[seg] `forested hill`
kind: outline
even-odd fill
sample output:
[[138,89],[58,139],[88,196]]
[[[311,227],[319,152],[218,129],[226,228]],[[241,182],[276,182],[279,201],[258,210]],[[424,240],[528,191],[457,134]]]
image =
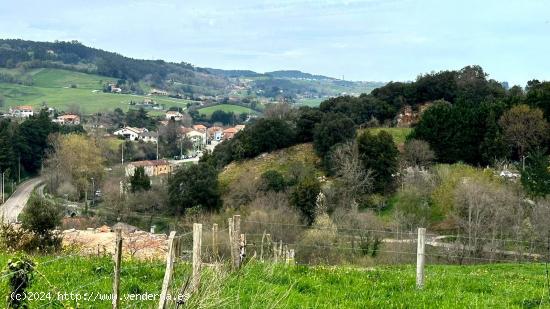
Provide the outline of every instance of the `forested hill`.
[[[70,70],[116,78],[120,87],[125,84],[127,89],[132,89],[136,93],[143,93],[143,86],[162,89],[170,93],[189,97],[204,96],[246,97],[253,96],[277,99],[283,96],[285,100],[323,98],[344,94],[358,94],[368,92],[382,84],[365,82],[346,82],[329,77],[294,71],[276,71],[263,74],[248,70],[223,70],[197,67],[185,62],[176,63],[159,60],[144,60],[131,58],[112,52],[86,46],[77,41],[63,42],[39,42],[15,39],[0,39],[0,68],[11,69],[19,69],[19,76],[29,69],[42,68],[56,68]],[[17,76],[11,71],[8,77],[2,75],[8,73],[0,71],[0,82],[17,82]]]
[[85,46],[78,41],[64,42],[60,41],[52,42],[41,42],[7,39],[0,39],[0,67],[11,68],[21,65],[29,67],[37,67],[60,66],[90,73],[123,79],[138,81],[148,74],[153,74],[163,78],[170,73],[183,73],[189,71],[206,72],[206,70],[194,67],[188,63],[171,63],[160,60],[142,60],[126,57],[119,54]]

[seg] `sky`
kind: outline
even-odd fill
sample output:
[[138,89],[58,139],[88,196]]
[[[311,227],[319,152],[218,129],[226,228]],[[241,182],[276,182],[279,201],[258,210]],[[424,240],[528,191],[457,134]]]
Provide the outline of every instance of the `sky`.
[[90,0],[36,0],[0,1],[0,37],[43,41],[66,40],[78,40],[86,45],[137,58],[188,62],[197,66],[225,69],[247,69],[261,72],[290,69],[352,80],[377,81],[401,81],[414,80],[419,74],[448,69],[459,69],[467,65],[478,64],[494,79],[524,86],[529,79],[550,80],[550,0],[416,0],[275,0],[271,1],[251,0]]

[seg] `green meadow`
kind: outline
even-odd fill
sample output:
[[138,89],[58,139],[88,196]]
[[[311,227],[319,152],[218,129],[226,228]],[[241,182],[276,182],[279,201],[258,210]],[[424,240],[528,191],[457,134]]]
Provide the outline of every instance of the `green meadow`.
[[[200,290],[184,306],[190,308],[542,308],[550,308],[549,297],[544,264],[497,264],[475,265],[428,265],[425,270],[427,284],[420,290],[415,287],[415,265],[383,266],[367,268],[320,266],[290,266],[251,261],[237,272],[230,272],[226,264],[213,268],[207,266],[203,267]],[[33,258],[36,263],[33,280],[27,291],[31,295],[43,295],[37,299],[29,302],[30,308],[111,308],[111,300],[102,298],[112,292],[113,264],[111,257],[39,256]],[[126,259],[122,262],[121,281],[121,308],[155,308],[159,300],[131,300],[130,295],[160,294],[165,268],[163,260],[144,262]],[[174,296],[190,275],[190,265],[185,262],[177,262],[170,290]],[[57,301],[57,296],[65,293],[91,297],[91,299]],[[4,274],[0,280],[0,302],[5,302],[4,296],[8,295],[7,278]],[[10,255],[1,254],[0,265],[6,265]]]
[[[126,94],[118,94],[104,93],[101,91],[103,84],[113,80],[112,78],[77,72],[55,69],[38,69],[28,72],[32,77],[33,85],[29,86],[7,83],[0,83],[0,94],[5,98],[6,104],[1,110],[8,110],[9,107],[21,105],[30,105],[37,108],[41,106],[45,103],[48,107],[52,107],[61,110],[65,110],[71,106],[78,105],[82,113],[93,113],[112,110],[118,107],[124,110],[129,110],[129,101],[141,101],[150,96],[145,96]],[[169,98],[165,97],[153,97],[153,100],[161,104],[165,104],[166,108],[173,106],[185,107],[189,101]],[[77,88],[70,88],[74,84]]]
[[211,116],[213,112],[220,110],[226,112],[232,112],[237,115],[241,114],[242,113],[253,114],[257,114],[257,112],[249,108],[237,105],[227,104],[218,104],[220,105],[216,105],[203,108],[199,109],[198,110],[200,114],[203,114],[209,117]]

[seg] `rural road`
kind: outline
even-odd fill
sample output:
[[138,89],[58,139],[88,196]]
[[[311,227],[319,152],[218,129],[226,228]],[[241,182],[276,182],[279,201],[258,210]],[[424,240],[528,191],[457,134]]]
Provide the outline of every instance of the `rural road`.
[[39,184],[43,182],[43,179],[39,177],[28,180],[20,184],[16,190],[8,200],[4,204],[0,206],[0,215],[3,219],[3,221],[9,223],[17,221],[17,216],[21,213],[29,198],[32,192]]

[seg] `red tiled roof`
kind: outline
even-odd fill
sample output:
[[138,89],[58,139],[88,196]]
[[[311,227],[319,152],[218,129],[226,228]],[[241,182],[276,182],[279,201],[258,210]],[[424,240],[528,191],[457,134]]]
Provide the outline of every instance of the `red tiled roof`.
[[130,164],[134,165],[136,167],[155,166],[164,165],[169,165],[169,163],[165,160],[146,160],[144,161],[139,161],[131,162]]

